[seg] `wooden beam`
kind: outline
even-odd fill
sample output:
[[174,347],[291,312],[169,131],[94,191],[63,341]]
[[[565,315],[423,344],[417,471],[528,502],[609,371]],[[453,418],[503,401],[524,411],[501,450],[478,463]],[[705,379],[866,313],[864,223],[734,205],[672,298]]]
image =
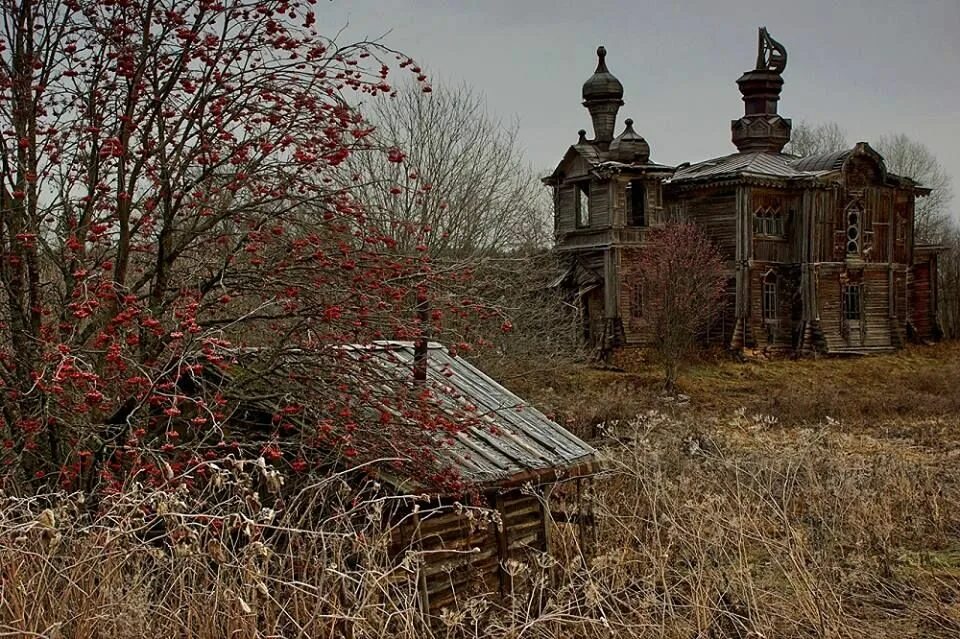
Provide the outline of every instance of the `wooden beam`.
[[494,506],[499,516],[500,522],[499,526],[495,521],[491,523],[497,544],[498,560],[498,574],[501,597],[507,597],[509,593],[510,577],[506,570],[505,564],[509,557],[509,549],[506,525],[506,515],[503,502],[504,502],[502,493],[497,492],[494,497]]

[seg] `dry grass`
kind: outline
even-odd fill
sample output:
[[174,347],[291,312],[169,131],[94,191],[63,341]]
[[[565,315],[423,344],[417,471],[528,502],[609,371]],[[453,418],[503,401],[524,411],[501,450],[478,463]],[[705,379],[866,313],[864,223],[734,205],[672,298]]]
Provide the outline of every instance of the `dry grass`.
[[[960,398],[960,345],[944,345],[870,359],[790,362],[701,362],[680,380],[688,401],[659,397],[656,370],[640,365],[626,373],[579,368],[531,373],[510,383],[578,430],[604,433],[608,474],[595,482],[596,544],[582,549],[572,528],[557,524],[553,555],[510,569],[528,572],[534,588],[508,605],[474,598],[429,627],[417,607],[416,572],[423,558],[410,552],[399,565],[388,558],[383,512],[391,502],[336,479],[310,487],[286,504],[289,513],[311,512],[311,517],[283,515],[259,528],[267,532],[237,541],[248,520],[269,519],[271,513],[250,505],[251,476],[263,470],[240,469],[222,477],[215,508],[198,500],[133,490],[104,504],[99,519],[84,517],[75,497],[7,498],[0,509],[0,636],[132,638],[162,636],[207,638],[326,637],[652,637],[672,639],[960,637]],[[144,541],[144,506],[164,520],[168,541]],[[223,520],[222,531],[196,516],[213,508]]]

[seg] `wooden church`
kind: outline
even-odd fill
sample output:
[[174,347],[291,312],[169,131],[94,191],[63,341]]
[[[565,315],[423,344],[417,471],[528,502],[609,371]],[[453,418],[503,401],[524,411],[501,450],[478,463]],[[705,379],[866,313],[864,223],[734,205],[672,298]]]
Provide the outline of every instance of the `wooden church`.
[[937,339],[937,247],[917,245],[914,240],[914,200],[931,192],[912,180],[887,172],[883,158],[865,142],[840,152],[802,158],[782,152],[791,135],[791,121],[777,114],[787,57],[785,49],[761,27],[756,68],[737,79],[745,107],[744,115],[731,123],[736,153],[676,168],[652,162],[650,147],[628,118],[621,133],[615,135],[617,115],[623,103],[623,86],[607,69],[605,48],[599,47],[597,71],[583,84],[582,97],[594,125],[591,139],[583,129],[553,173],[543,181],[553,188],[556,250],[566,268],[556,283],[580,304],[586,338],[603,351],[646,344],[652,338],[644,320],[643,291],[632,264],[644,246],[645,229],[672,219],[694,221],[713,240],[724,258],[728,276],[728,298],[706,337],[733,349],[760,348],[809,353],[851,353],[893,350],[909,339]]

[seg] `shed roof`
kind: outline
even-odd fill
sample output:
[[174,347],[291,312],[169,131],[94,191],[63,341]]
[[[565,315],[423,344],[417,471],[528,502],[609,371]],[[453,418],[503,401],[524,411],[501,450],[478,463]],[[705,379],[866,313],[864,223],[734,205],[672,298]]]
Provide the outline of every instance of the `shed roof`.
[[[428,348],[427,382],[437,396],[440,406],[458,411],[471,404],[480,418],[479,423],[471,423],[453,437],[437,437],[436,455],[457,470],[465,480],[482,484],[506,484],[591,471],[596,450],[572,434],[461,357],[452,354],[440,344],[431,342]],[[414,342],[380,341],[369,345],[351,345],[341,347],[355,358],[375,365],[385,383],[410,383],[414,354]]]

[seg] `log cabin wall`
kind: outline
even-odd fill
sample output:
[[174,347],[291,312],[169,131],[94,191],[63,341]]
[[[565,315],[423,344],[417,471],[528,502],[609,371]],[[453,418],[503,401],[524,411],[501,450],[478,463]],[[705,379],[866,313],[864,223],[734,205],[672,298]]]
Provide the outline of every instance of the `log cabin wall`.
[[928,262],[915,263],[913,270],[913,277],[912,304],[914,311],[911,318],[913,327],[917,337],[921,339],[930,339],[933,332],[932,328],[933,322],[929,311],[932,306],[931,283],[931,268]]
[[[768,188],[752,187],[750,191],[750,232],[752,240],[752,252],[746,257],[756,261],[768,263],[799,263],[802,259],[802,192]],[[757,227],[769,226],[775,221],[778,232],[767,234]]]
[[555,221],[555,233],[558,238],[576,229],[576,199],[577,195],[575,186],[570,184],[565,184],[554,188],[556,188],[557,193],[556,198]]
[[936,251],[917,250],[915,260],[911,270],[912,282],[910,300],[910,321],[916,338],[923,340],[932,340],[939,339],[941,335],[937,314],[939,305],[937,285],[938,280],[937,265],[937,255]]
[[597,229],[606,228],[611,226],[610,196],[610,188],[607,182],[594,179],[590,181],[589,186],[590,228]]
[[449,506],[427,509],[406,517],[395,533],[392,551],[399,559],[407,549],[421,553],[425,560],[420,566],[416,576],[423,609],[432,618],[436,619],[444,608],[453,608],[464,603],[469,597],[484,596],[490,598],[507,597],[529,591],[538,555],[548,551],[549,545],[548,508],[541,496],[513,490],[488,495],[489,506],[497,512],[497,518],[479,516],[478,511]]
[[[816,282],[818,297],[818,313],[821,329],[829,352],[859,352],[865,350],[890,348],[893,344],[889,305],[889,271],[887,265],[868,264],[861,267],[848,269],[845,264],[820,264],[817,269]],[[848,319],[844,312],[844,286],[860,286],[860,319]]]
[[737,192],[734,186],[699,189],[695,191],[678,193],[668,200],[668,206],[671,218],[692,221],[701,227],[706,235],[713,240],[724,259],[732,263],[736,254],[736,236]]

